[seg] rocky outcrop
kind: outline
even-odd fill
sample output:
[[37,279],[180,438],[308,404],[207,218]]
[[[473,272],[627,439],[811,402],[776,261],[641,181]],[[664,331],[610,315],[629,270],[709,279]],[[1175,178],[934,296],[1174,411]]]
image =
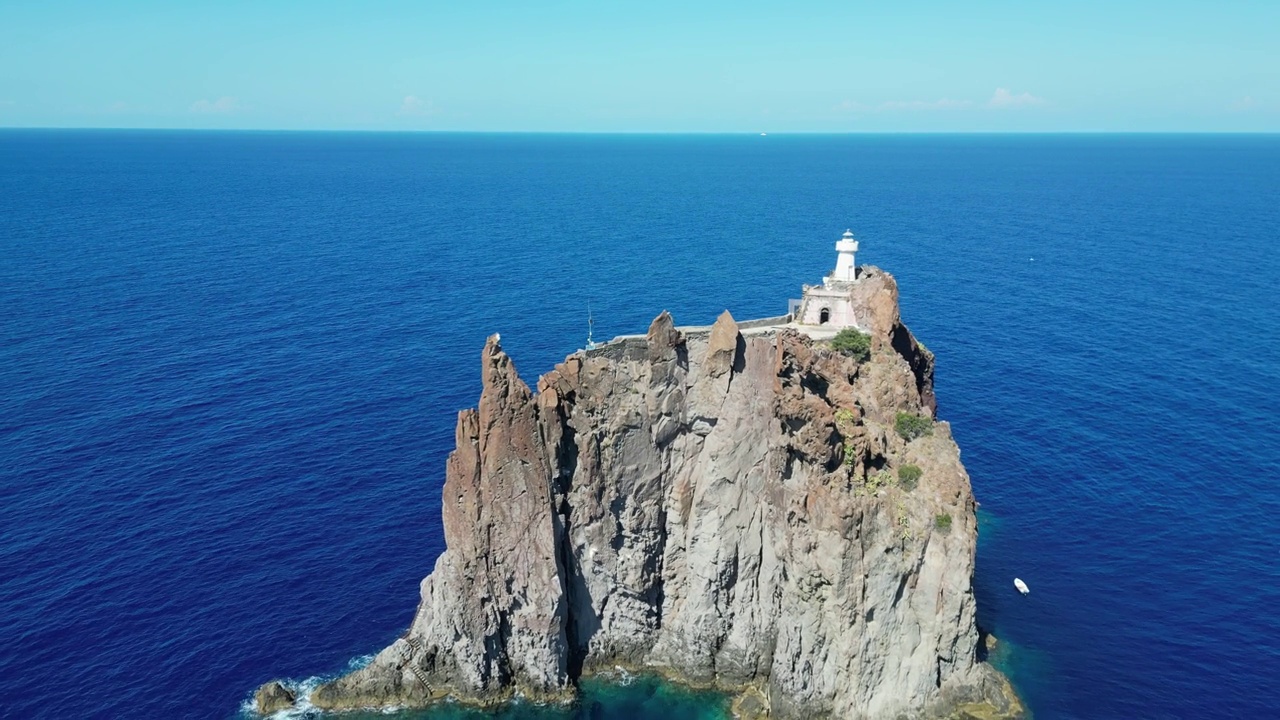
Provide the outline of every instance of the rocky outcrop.
[[269,714],[292,707],[296,700],[295,694],[277,681],[273,681],[262,686],[255,692],[254,701],[257,711],[262,714]]
[[[726,311],[708,331],[682,334],[665,311],[654,320],[641,347],[576,353],[541,378],[534,394],[493,336],[480,355],[484,388],[477,408],[460,412],[442,496],[446,549],[421,587],[421,602],[407,632],[366,667],[316,689],[310,702],[326,709],[423,705],[446,695],[481,703],[505,700],[515,692],[536,700],[565,697],[581,675],[621,666],[650,669],[684,681],[742,691],[742,707],[769,717],[1017,716],[1021,711],[1006,681],[975,657],[979,642],[971,584],[976,536],[973,496],[947,423],[938,421],[930,434],[908,442],[893,431],[899,411],[933,417],[932,358],[900,321],[893,277],[865,267],[857,288],[874,352],[862,363],[792,329],[742,332]],[[913,490],[897,484],[897,470],[911,464],[923,471]]]

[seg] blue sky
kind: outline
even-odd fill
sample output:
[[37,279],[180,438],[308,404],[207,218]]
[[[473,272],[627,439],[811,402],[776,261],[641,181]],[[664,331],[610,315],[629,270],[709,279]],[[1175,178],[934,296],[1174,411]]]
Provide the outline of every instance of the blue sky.
[[851,2],[608,2],[248,2],[79,2],[0,0],[0,126],[642,132],[1280,131],[1280,0],[1200,2]]

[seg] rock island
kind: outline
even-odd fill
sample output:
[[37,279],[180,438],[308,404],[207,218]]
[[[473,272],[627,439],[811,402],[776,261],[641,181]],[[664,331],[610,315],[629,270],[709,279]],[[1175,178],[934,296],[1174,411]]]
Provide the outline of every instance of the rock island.
[[[976,543],[975,498],[947,423],[935,420],[934,357],[900,321],[897,286],[891,274],[854,263],[858,244],[848,232],[838,242],[836,268],[779,317],[737,322],[727,311],[707,327],[677,327],[666,311],[655,317],[646,335],[626,336],[571,354],[529,389],[493,335],[480,353],[483,388],[477,408],[460,411],[442,495],[446,550],[421,585],[421,600],[409,629],[365,667],[316,688],[309,702],[326,710],[424,706],[444,698],[489,705],[519,696],[539,702],[572,698],[579,677],[621,669],[659,673],[676,681],[734,691],[737,716],[780,718],[1021,717],[1023,710],[1006,679],[980,659],[972,586]],[[271,682],[258,691],[260,711],[292,703],[293,695]]]

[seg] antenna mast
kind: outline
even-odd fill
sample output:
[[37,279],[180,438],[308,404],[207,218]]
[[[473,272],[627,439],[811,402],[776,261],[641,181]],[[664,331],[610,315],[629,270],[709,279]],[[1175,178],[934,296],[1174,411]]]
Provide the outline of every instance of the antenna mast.
[[596,344],[592,339],[594,322],[591,309],[590,300],[588,300],[588,336],[586,345],[586,349],[589,350],[596,348]]

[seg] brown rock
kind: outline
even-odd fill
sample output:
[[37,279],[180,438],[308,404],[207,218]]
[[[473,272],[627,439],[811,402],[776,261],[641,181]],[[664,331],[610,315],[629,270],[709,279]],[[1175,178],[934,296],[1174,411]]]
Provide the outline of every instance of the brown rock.
[[738,326],[729,311],[725,310],[717,319],[712,327],[708,340],[705,363],[706,373],[712,377],[719,377],[731,371],[735,363],[740,336]]
[[672,316],[665,310],[652,321],[646,336],[649,358],[651,362],[672,357],[675,348],[683,344],[684,340],[680,332],[675,329]]

